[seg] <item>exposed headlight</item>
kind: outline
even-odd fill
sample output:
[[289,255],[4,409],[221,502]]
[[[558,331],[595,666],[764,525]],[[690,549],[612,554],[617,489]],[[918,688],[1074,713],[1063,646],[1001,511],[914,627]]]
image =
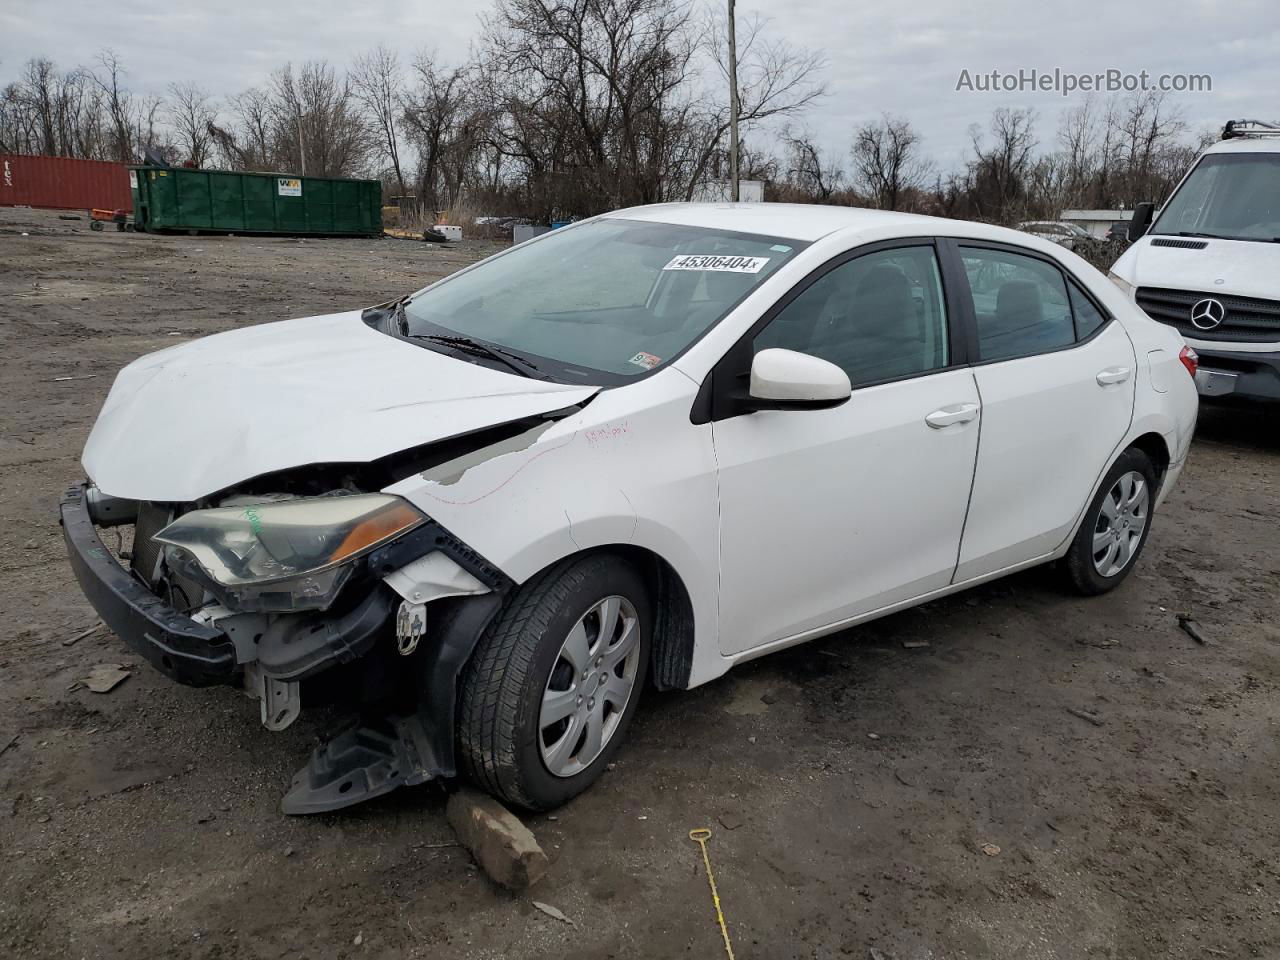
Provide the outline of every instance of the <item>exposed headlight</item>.
[[202,581],[230,607],[243,612],[273,610],[326,609],[354,570],[352,560],[424,523],[425,517],[400,497],[379,494],[296,499],[198,510],[185,514],[156,534],[155,539],[165,544],[168,565]]
[[1123,293],[1125,297],[1131,300],[1134,298],[1134,286],[1114,273],[1108,272],[1107,276]]

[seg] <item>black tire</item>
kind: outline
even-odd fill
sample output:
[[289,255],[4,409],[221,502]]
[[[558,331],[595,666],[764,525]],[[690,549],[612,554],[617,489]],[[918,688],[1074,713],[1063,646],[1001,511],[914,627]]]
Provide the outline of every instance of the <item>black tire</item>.
[[[1064,559],[1063,568],[1072,587],[1082,595],[1097,595],[1114,589],[1129,575],[1136,565],[1149,535],[1154,518],[1154,508],[1158,479],[1155,469],[1147,455],[1137,448],[1130,448],[1119,457],[1105,476],[1081,523],[1076,535]],[[1148,498],[1145,527],[1126,564],[1117,572],[1105,577],[1095,566],[1093,550],[1094,537],[1099,530],[1104,505],[1119,479],[1131,471],[1141,474],[1147,484]]]
[[[643,690],[648,665],[652,611],[644,580],[632,567],[617,557],[600,554],[564,561],[525,584],[511,597],[481,638],[462,675],[457,730],[460,770],[467,779],[502,801],[531,810],[547,810],[559,806],[594,783],[619,750]],[[540,751],[538,723],[543,696],[568,632],[602,599],[614,596],[626,598],[634,609],[638,623],[639,657],[629,699],[602,751],[576,775],[558,777],[549,771]]]

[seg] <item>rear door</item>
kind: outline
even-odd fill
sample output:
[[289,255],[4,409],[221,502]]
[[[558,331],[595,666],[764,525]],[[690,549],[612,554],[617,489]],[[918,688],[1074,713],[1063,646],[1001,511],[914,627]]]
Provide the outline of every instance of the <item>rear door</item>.
[[981,433],[973,488],[954,582],[960,582],[1044,556],[1062,544],[1126,433],[1132,418],[1136,364],[1134,349],[1124,329],[1054,259],[1019,247],[957,241],[946,244],[948,269],[959,287],[967,288],[973,369],[982,405]]

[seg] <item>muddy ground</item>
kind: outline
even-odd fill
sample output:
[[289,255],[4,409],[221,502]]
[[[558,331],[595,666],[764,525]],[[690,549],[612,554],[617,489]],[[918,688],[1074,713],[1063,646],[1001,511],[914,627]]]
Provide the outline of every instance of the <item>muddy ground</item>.
[[[0,746],[17,739],[0,757],[0,955],[25,958],[528,957],[723,957],[692,827],[710,826],[713,866],[738,958],[1223,958],[1280,957],[1280,414],[1206,410],[1183,482],[1162,510],[1138,571],[1114,594],[1086,601],[1060,591],[1050,571],[1035,571],[756,662],[696,691],[648,696],[614,771],[558,814],[529,820],[554,865],[530,898],[494,889],[452,840],[438,789],[410,789],[337,815],[291,820],[278,812],[279,798],[322,730],[306,717],[281,735],[261,728],[256,704],[232,689],[191,690],[169,683],[105,631],[65,645],[95,621],[65,561],[54,509],[60,489],[81,477],[77,455],[117,369],[140,354],[231,327],[373,303],[465,264],[493,247],[473,243],[447,251],[405,241],[163,237],[94,232],[48,213],[0,210]],[[108,695],[70,688],[96,663],[131,664],[134,674]],[[1201,647],[1177,627],[1176,613],[1192,613],[1214,645]],[[563,910],[572,927],[534,909],[534,898]]]

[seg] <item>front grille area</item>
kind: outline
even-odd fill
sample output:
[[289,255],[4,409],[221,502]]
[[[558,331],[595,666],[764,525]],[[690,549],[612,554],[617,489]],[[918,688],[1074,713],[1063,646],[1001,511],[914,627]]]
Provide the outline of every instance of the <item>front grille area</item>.
[[206,593],[203,586],[172,571],[163,569],[161,562],[162,545],[153,537],[174,518],[174,512],[169,506],[143,502],[140,506],[135,526],[130,561],[131,569],[159,596],[166,600],[177,610],[187,613],[201,606],[204,602]]
[[143,501],[139,506],[130,561],[132,570],[146,583],[154,589],[158,583],[159,561],[162,545],[152,538],[169,523],[172,515],[171,509]]
[[[1136,303],[1153,319],[1172,326],[1185,336],[1195,339],[1210,341],[1264,342],[1280,341],[1280,301],[1226,295],[1219,293],[1191,291],[1148,287],[1139,287],[1136,293]],[[1200,329],[1191,322],[1192,308],[1204,299],[1217,300],[1225,309],[1225,318],[1221,324],[1209,330]]]

